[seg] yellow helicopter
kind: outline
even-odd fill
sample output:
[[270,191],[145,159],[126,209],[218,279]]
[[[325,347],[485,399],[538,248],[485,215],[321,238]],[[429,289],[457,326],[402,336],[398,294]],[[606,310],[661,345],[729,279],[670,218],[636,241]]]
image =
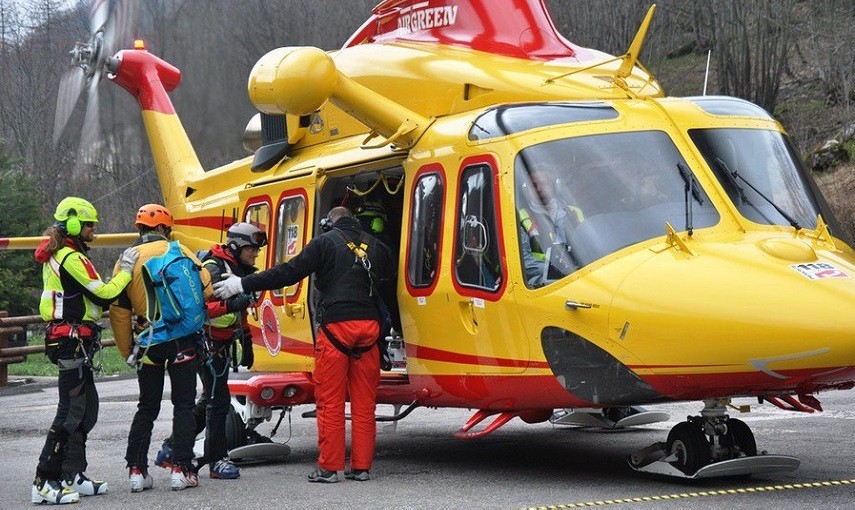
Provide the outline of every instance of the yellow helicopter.
[[[637,60],[656,6],[650,8],[626,54],[614,56],[573,44],[557,32],[543,0],[385,0],[340,50],[328,52],[308,47],[280,47],[259,58],[248,80],[248,95],[260,113],[248,124],[244,142],[254,154],[214,170],[203,170],[167,94],[180,83],[180,71],[147,51],[142,43],[102,60],[108,78],[130,92],[140,104],[165,202],[176,218],[175,237],[195,249],[209,248],[234,221],[249,221],[266,231],[271,242],[258,257],[268,267],[292,259],[316,232],[327,210],[341,204],[366,213],[371,229],[398,250],[396,314],[401,328],[389,336],[393,367],[382,374],[377,403],[395,404],[395,421],[419,406],[470,408],[476,411],[455,435],[466,439],[485,436],[517,416],[527,422],[632,425],[663,418],[638,411],[640,405],[691,400],[704,401],[702,412],[673,427],[666,441],[631,454],[629,464],[638,471],[692,478],[796,469],[797,458],[759,454],[753,434],[744,422],[727,416],[729,398],[750,396],[795,412],[822,410],[815,392],[855,387],[855,252],[837,236],[835,220],[780,124],[763,109],[744,100],[723,96],[669,97]],[[242,404],[241,419],[250,430],[279,410],[313,402],[313,288],[308,281],[261,295],[252,321],[256,376],[229,385]],[[572,226],[558,228],[545,217],[572,209]],[[544,169],[552,181],[547,195],[535,174]],[[573,409],[603,409],[593,422]]]

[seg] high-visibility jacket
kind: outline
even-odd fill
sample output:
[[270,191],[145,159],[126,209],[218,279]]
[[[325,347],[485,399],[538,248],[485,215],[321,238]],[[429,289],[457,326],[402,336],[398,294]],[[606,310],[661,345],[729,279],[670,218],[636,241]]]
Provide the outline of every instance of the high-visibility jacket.
[[[50,256],[43,263],[43,290],[40,302],[40,314],[43,320],[48,321],[56,320],[73,322],[96,321],[100,320],[104,308],[114,301],[131,279],[130,273],[123,271],[118,272],[107,284],[103,281],[89,258],[81,251],[66,245]],[[40,254],[37,249],[36,260],[43,260],[46,253],[42,245]]]
[[[525,208],[520,208],[519,213],[520,223],[528,236],[532,255],[539,260],[545,260],[546,252],[549,246],[558,241],[566,242],[566,239],[556,239],[556,230],[559,226],[544,213],[533,213]],[[563,209],[567,216],[575,223],[580,223],[584,221],[584,215],[581,209],[575,206],[567,205]],[[541,232],[541,228],[538,227],[538,217],[541,223],[547,223],[547,225],[542,225],[545,232]],[[561,223],[564,218],[559,218],[557,223]]]

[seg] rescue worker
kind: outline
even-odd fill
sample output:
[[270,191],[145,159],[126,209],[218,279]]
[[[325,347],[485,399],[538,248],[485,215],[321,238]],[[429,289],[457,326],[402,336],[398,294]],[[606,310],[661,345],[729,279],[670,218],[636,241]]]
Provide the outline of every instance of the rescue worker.
[[[151,345],[138,351],[135,357],[131,357],[134,331],[140,332],[149,325],[144,323],[148,304],[142,268],[145,261],[166,254],[174,221],[170,211],[162,205],[148,204],[141,207],[137,214],[135,224],[140,236],[133,246],[138,247],[140,254],[139,264],[135,267],[131,283],[111,308],[110,318],[116,344],[120,352],[137,370],[139,390],[139,404],[129,432],[126,456],[131,492],[139,492],[153,487],[153,480],[148,471],[148,453],[154,421],[159,414],[163,391],[165,372],[169,373],[173,408],[172,430],[174,441],[173,464],[170,482],[173,491],[198,486],[198,477],[193,465],[194,423],[193,411],[196,389],[196,350],[201,331],[165,342]],[[201,268],[200,276],[206,298],[211,297],[210,278],[206,269]],[[181,246],[181,252],[198,265],[202,264],[188,248]],[[137,317],[136,321],[131,321],[134,313]]]
[[378,306],[375,302],[379,292],[392,281],[389,249],[375,238],[364,232],[350,210],[344,207],[333,207],[322,225],[328,225],[330,230],[311,240],[296,257],[273,268],[244,277],[232,275],[214,285],[216,297],[223,299],[242,293],[283,288],[314,273],[314,283],[320,294],[317,310],[319,329],[316,336],[313,380],[317,411],[319,457],[317,468],[308,475],[309,482],[340,482],[338,471],[345,469],[345,398],[350,395],[352,421],[351,466],[345,473],[346,478],[362,481],[369,480],[374,454],[376,435],[375,410],[377,386],[379,382],[379,356],[376,343],[380,330]]
[[[235,479],[240,477],[240,471],[229,458],[226,441],[226,420],[230,405],[230,395],[228,387],[228,376],[230,361],[230,352],[237,341],[241,344],[241,356],[240,365],[251,369],[253,362],[252,341],[247,319],[247,309],[253,301],[252,295],[240,294],[225,301],[214,299],[207,301],[208,326],[206,330],[207,359],[199,365],[198,372],[203,385],[203,392],[194,409],[196,435],[206,429],[204,457],[198,464],[210,463],[210,478]],[[225,244],[214,244],[202,260],[203,267],[207,268],[212,281],[218,281],[226,275],[233,274],[242,277],[258,271],[254,265],[260,249],[267,244],[266,234],[253,224],[240,222],[229,227]],[[157,455],[155,464],[162,467],[172,467],[172,436],[166,439]]]
[[56,222],[43,233],[49,238],[41,242],[35,252],[35,260],[43,265],[43,290],[39,306],[41,317],[48,322],[45,334],[46,354],[59,370],[57,383],[59,396],[57,410],[40,457],[31,491],[33,503],[65,504],[77,502],[80,496],[104,494],[108,489],[108,483],[87,477],[86,438],[97,421],[99,401],[93,376],[94,356],[100,348],[100,327],[96,322],[102,317],[102,308],[108,306],[131,280],[131,273],[139,254],[133,247],[125,251],[117,264],[119,271],[108,284],[103,282],[88,256],[88,242],[94,241],[97,212],[90,202],[78,197],[67,197],[59,203],[54,214]]
[[584,220],[584,214],[580,208],[567,204],[555,191],[556,178],[551,169],[542,164],[533,167],[529,175],[530,181],[524,184],[523,205],[518,211],[520,244],[526,281],[530,287],[536,287],[546,284],[550,265],[564,275],[568,274],[575,269],[570,255],[569,232]]

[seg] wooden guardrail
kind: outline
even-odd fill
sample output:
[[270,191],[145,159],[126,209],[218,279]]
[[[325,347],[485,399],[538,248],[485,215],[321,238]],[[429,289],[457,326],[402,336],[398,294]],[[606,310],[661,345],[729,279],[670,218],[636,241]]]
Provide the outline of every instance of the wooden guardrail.
[[[8,312],[0,311],[0,387],[8,385],[8,365],[26,361],[27,354],[44,353],[45,349],[43,344],[39,345],[28,345],[21,347],[9,347],[9,336],[19,334],[25,331],[27,326],[36,325],[45,325],[41,317],[37,315],[14,317],[9,317]],[[110,339],[101,341],[103,347],[115,345],[114,340]]]

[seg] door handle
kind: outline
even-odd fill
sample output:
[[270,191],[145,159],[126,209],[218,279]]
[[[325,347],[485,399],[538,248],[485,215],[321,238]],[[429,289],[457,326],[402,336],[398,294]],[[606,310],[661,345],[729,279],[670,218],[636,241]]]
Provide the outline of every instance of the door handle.
[[593,305],[589,303],[585,303],[572,300],[567,300],[565,303],[565,308],[568,310],[576,310],[580,308],[585,309],[591,309]]
[[292,318],[302,318],[304,315],[305,306],[301,303],[291,303],[284,306],[285,315]]

